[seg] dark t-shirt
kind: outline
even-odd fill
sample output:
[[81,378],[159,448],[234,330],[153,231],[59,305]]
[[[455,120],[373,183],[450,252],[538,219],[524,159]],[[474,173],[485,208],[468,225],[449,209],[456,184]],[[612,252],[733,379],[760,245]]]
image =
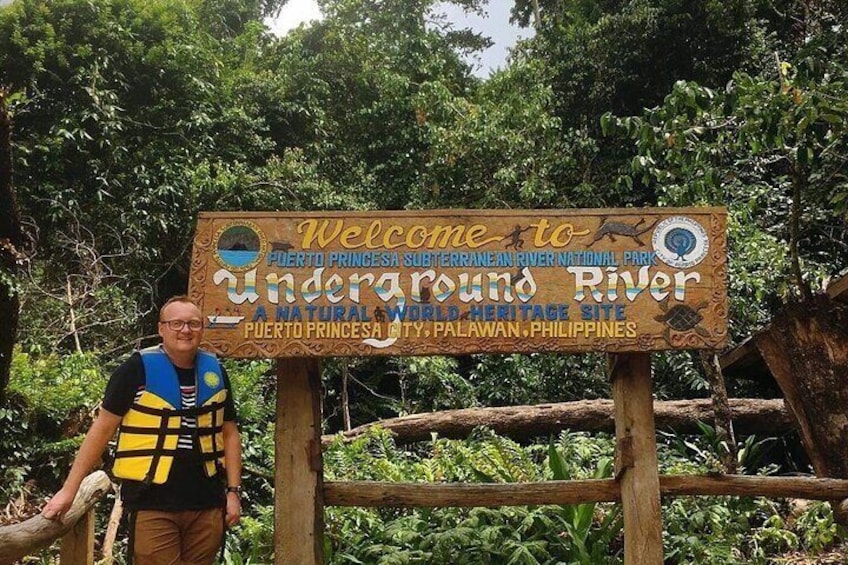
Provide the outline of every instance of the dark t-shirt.
[[[177,452],[167,481],[160,485],[153,484],[145,485],[136,481],[122,479],[121,493],[125,506],[130,510],[198,510],[225,506],[226,500],[222,482],[226,479],[220,473],[214,477],[207,477],[202,462],[197,457],[199,450],[196,441],[185,435],[179,440],[180,447]],[[106,388],[102,405],[108,412],[121,416],[125,415],[132,405],[137,395],[144,389],[145,383],[144,369],[140,354],[136,352],[114,371]],[[196,377],[195,370],[176,367],[184,402],[195,394]],[[236,414],[228,375],[222,366],[223,381],[228,393],[224,408],[224,421],[236,421]]]

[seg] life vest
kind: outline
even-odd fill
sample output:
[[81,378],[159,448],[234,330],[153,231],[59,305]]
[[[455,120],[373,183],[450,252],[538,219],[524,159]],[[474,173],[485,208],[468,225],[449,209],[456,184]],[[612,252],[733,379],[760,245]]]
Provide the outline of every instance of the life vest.
[[[145,375],[145,389],[124,416],[120,425],[113,471],[114,477],[156,484],[165,484],[170,472],[180,435],[196,435],[201,453],[194,455],[203,461],[206,475],[212,478],[224,464],[223,422],[225,402],[228,392],[224,385],[221,369],[216,356],[199,350],[195,362],[196,406],[181,410],[180,384],[175,367],[160,346],[140,351]],[[197,416],[197,429],[181,428],[182,416]]]

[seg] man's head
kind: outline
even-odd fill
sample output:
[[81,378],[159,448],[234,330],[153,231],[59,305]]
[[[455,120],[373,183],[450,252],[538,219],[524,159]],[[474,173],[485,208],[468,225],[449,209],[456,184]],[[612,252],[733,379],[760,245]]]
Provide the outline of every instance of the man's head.
[[175,365],[187,368],[192,366],[199,346],[203,331],[203,323],[201,311],[190,297],[183,295],[169,298],[160,310],[158,332],[162,339],[162,346]]

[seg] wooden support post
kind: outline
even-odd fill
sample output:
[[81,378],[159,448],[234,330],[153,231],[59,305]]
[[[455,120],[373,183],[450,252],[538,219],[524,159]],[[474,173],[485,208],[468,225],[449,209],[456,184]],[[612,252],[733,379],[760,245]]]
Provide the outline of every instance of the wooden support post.
[[650,353],[630,353],[610,355],[609,364],[615,408],[616,448],[616,466],[615,475],[620,485],[624,522],[625,565],[663,565],[662,525],[660,506],[660,491],[653,410]]
[[275,440],[275,503],[274,534],[275,564],[323,565],[323,473],[321,447],[320,367],[317,359],[294,358],[277,360],[277,400]]
[[60,565],[92,565],[94,562],[94,547],[95,519],[94,510],[90,509],[80,518],[67,534],[62,537],[60,555]]

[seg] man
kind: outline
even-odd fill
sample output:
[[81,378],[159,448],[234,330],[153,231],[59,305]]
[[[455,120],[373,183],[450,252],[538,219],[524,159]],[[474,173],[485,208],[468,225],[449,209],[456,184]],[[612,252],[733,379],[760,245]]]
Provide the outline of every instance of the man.
[[107,386],[100,412],[84,440],[64,485],[45,506],[42,513],[47,519],[60,519],[69,510],[82,480],[98,461],[111,438],[119,431],[113,474],[122,480],[121,495],[130,517],[130,552],[137,565],[212,564],[222,544],[224,527],[236,524],[240,518],[241,466],[241,447],[230,386],[226,373],[212,354],[199,350],[203,327],[202,315],[196,304],[188,296],[177,296],[168,300],[160,311],[158,332],[162,339],[161,346],[136,352],[114,372]]

